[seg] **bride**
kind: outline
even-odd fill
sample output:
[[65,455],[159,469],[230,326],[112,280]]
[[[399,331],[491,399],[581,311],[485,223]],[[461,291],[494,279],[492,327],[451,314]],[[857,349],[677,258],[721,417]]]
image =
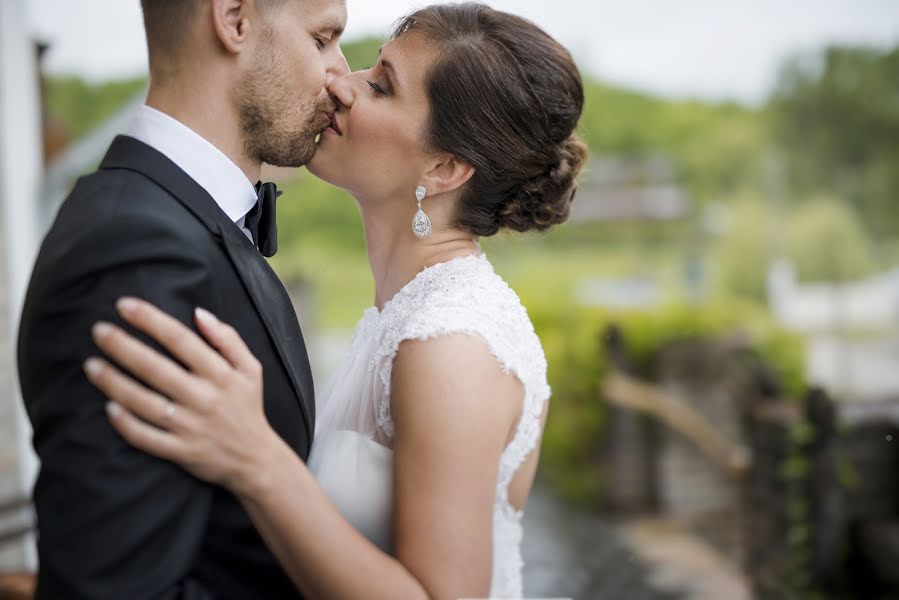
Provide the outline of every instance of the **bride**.
[[163,356],[117,327],[101,322],[92,331],[99,349],[143,384],[104,359],[92,358],[84,365],[89,379],[109,397],[108,414],[115,428],[134,446],[180,464],[196,476],[232,490],[304,596],[335,598],[445,598],[522,596],[521,517],[537,468],[540,440],[550,394],[543,351],[518,297],[495,272],[476,241],[504,229],[542,231],[566,219],[586,150],[574,133],[583,105],[583,83],[568,51],[532,23],[479,4],[429,6],[408,16],[399,25],[373,68],[336,80],[329,90],[339,105],[308,168],[315,175],[350,192],[360,206],[376,293],[373,307],[366,310],[325,400],[308,466],[269,427],[262,408],[262,368],[233,329],[199,307],[195,319],[202,338],[151,305],[130,297],[116,305],[124,321],[158,341],[178,362]]

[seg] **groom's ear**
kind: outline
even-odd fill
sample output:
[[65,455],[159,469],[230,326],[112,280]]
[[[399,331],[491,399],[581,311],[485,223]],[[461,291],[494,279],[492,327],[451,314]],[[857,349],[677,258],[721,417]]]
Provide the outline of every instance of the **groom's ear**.
[[430,169],[425,175],[425,180],[424,184],[428,190],[429,195],[452,192],[459,189],[467,183],[475,173],[475,169],[470,165],[451,155],[443,155],[430,165]]
[[229,53],[239,53],[247,39],[250,30],[249,5],[248,0],[209,0],[212,8],[212,22],[215,33],[220,42]]

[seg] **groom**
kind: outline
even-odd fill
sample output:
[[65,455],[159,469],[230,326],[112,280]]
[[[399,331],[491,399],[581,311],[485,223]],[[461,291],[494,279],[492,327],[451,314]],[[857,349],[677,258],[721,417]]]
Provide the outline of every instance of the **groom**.
[[190,325],[195,307],[204,307],[235,327],[264,366],[265,410],[271,424],[304,460],[308,455],[314,424],[313,387],[303,338],[286,291],[264,258],[274,253],[274,185],[255,186],[262,162],[299,168],[313,156],[316,136],[328,125],[335,108],[325,88],[332,79],[349,72],[338,43],[346,18],[345,0],[142,0],[150,61],[151,84],[147,101],[126,134],[115,139],[97,172],[81,179],[64,203],[41,248],[26,299],[19,333],[18,358],[22,389],[42,467],[34,492],[39,530],[38,598],[286,598],[298,595],[237,500],[225,490],[202,483],[175,466],[132,449],[112,431],[104,411],[105,400],[82,374],[83,360],[99,352],[91,342],[90,326],[101,319],[122,324],[114,312],[114,301],[126,294],[145,298]]

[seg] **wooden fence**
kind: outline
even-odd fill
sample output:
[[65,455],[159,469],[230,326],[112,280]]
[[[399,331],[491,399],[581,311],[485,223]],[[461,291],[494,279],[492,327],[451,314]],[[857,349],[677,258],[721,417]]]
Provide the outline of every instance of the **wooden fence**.
[[684,340],[666,346],[642,369],[634,368],[621,332],[614,328],[604,333],[605,350],[615,369],[602,386],[603,400],[609,403],[608,427],[603,442],[608,508],[633,512],[658,512],[683,520],[745,567],[758,599],[773,600],[812,597],[886,600],[899,598],[899,401],[860,404],[835,402],[821,389],[811,389],[800,399],[784,399],[773,373],[746,344],[732,340]]

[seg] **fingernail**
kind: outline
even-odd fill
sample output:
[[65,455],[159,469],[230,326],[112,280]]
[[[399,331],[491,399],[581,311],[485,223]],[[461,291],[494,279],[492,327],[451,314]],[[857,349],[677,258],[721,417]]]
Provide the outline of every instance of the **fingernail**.
[[122,406],[115,402],[111,401],[106,403],[106,407],[107,413],[112,417],[118,417],[122,412]]
[[128,297],[125,297],[120,299],[116,302],[116,306],[119,312],[123,314],[132,314],[137,308],[138,304],[136,300]]
[[198,307],[195,310],[195,315],[198,320],[204,325],[209,326],[213,325],[218,322],[217,318],[210,312],[202,308]]
[[84,365],[84,369],[89,376],[94,377],[98,376],[102,370],[102,364],[100,360],[96,358],[90,358],[85,361]]
[[93,337],[97,338],[102,339],[106,337],[111,333],[112,329],[111,324],[104,322],[97,322],[92,328]]

